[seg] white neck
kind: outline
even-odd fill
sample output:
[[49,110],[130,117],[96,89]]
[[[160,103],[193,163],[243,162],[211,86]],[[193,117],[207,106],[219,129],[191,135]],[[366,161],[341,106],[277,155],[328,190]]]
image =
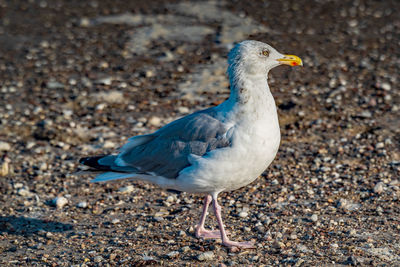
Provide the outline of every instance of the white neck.
[[277,118],[275,102],[268,85],[268,74],[258,75],[251,75],[243,73],[229,73],[231,88],[230,98],[224,103],[228,109],[232,110],[237,116],[244,116],[259,119],[260,116],[265,118],[270,117]]

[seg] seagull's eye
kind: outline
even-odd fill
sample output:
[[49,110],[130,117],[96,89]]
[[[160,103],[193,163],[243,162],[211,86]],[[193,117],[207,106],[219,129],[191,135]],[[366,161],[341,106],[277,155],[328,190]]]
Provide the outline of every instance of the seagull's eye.
[[262,52],[262,55],[268,57],[270,53],[268,50],[264,49]]

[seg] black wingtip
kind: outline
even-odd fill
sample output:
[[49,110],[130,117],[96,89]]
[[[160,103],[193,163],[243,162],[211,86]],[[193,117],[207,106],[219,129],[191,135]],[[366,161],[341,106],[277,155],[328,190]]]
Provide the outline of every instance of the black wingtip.
[[80,159],[79,162],[81,164],[94,168],[98,170],[108,170],[111,168],[108,166],[100,165],[97,161],[105,156],[103,154],[102,156],[86,157]]
[[88,162],[89,157],[83,157],[85,158],[80,158],[79,161],[80,164],[86,165],[87,160]]

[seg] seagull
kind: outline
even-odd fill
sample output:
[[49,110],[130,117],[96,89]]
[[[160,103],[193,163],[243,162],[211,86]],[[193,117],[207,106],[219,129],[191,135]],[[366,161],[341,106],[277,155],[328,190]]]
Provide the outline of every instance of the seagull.
[[[195,234],[197,238],[221,239],[223,245],[232,248],[254,248],[254,242],[237,242],[229,239],[222,220],[221,209],[217,199],[220,193],[235,190],[245,186],[254,181],[270,164],[276,155],[280,142],[280,131],[276,106],[268,85],[268,71],[280,65],[302,66],[302,60],[298,56],[282,54],[269,45],[259,41],[247,40],[239,43],[229,52],[227,73],[230,81],[230,97],[219,105],[187,115],[168,124],[153,133],[131,137],[117,154],[81,158],[79,162],[101,172],[91,182],[103,182],[121,179],[141,180],[156,184],[162,188],[193,193],[205,194],[200,222],[195,226]],[[211,203],[217,220],[219,230],[206,230],[205,223],[208,209]]]

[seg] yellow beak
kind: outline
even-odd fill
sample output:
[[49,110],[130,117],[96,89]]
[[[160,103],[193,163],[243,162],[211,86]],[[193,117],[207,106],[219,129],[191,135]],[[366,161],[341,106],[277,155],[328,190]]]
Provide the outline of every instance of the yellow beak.
[[284,55],[284,57],[282,58],[276,59],[282,64],[284,64],[292,66],[303,66],[302,60],[297,56],[293,55]]

